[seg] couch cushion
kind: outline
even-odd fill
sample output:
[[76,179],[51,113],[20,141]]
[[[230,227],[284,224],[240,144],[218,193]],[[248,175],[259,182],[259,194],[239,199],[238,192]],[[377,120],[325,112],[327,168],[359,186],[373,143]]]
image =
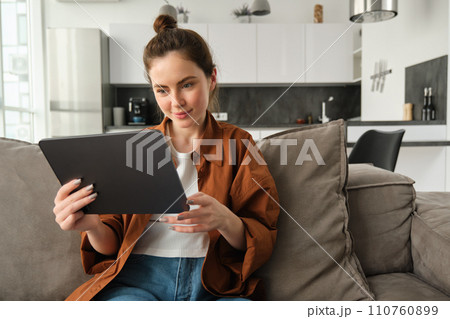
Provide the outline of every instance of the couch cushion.
[[77,232],[63,232],[56,223],[53,211],[53,200],[60,185],[40,150],[38,146],[15,140],[0,138],[0,232],[1,236],[0,245],[0,270],[0,300],[62,300],[88,278],[83,272],[79,252],[80,238]]
[[349,227],[354,239],[355,251],[367,276],[393,272],[403,272],[412,271],[411,247],[410,243],[411,221],[411,215],[415,208],[415,192],[412,185],[414,181],[405,176],[366,164],[349,164],[348,199],[350,215]]
[[[371,300],[372,296],[357,259],[352,250],[352,240],[347,228],[348,218],[345,189],[347,176],[347,160],[344,136],[344,122],[340,120],[321,125],[307,126],[273,135],[261,141],[259,145],[275,181],[278,190],[281,210],[278,225],[278,237],[272,257],[256,274],[264,280],[268,300]],[[283,142],[284,146],[276,145]]]
[[416,211],[413,217],[412,222],[411,245],[414,273],[436,287],[450,295],[450,193],[438,192],[417,192]]
[[389,273],[391,274],[386,274],[371,276],[367,277],[370,287],[375,294],[376,300],[381,301],[439,301],[450,300],[450,297],[438,290],[434,288],[411,273]]

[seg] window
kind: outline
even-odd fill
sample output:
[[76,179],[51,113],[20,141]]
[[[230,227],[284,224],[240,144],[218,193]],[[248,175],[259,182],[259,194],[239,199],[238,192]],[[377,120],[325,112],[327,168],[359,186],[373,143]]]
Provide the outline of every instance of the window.
[[31,93],[29,59],[30,54],[29,45],[28,1],[24,0],[0,0],[0,49],[0,136],[28,141],[34,141],[34,113],[33,106],[31,102]]

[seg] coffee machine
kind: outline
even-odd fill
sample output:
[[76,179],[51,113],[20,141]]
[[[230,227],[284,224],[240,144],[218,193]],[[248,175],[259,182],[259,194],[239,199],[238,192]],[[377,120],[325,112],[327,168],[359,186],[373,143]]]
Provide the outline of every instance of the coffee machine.
[[142,125],[151,124],[152,120],[151,109],[150,104],[147,98],[139,97],[132,97],[129,99],[128,112],[128,125]]

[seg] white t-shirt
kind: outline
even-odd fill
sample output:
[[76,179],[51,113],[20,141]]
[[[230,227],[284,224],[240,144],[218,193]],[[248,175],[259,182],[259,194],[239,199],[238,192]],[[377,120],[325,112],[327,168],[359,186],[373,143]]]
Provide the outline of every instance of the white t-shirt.
[[[205,257],[206,255],[209,243],[209,236],[207,232],[191,233],[181,233],[169,229],[170,224],[163,223],[157,221],[160,217],[169,216],[175,216],[178,214],[154,214],[144,232],[143,236],[139,239],[134,248],[132,253],[139,254],[143,254],[162,257]],[[188,197],[198,192],[198,176],[197,171],[192,159],[192,152],[188,153],[180,153],[175,149],[169,140],[170,147],[177,164],[177,172],[179,176],[187,197]],[[196,205],[191,205],[191,210],[198,208]]]

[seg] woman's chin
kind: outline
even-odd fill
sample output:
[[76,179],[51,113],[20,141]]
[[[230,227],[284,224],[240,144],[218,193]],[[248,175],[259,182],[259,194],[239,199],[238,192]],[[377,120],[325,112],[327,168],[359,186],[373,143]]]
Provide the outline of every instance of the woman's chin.
[[191,127],[196,124],[197,121],[194,118],[188,117],[182,119],[175,117],[173,117],[172,120],[178,127],[183,128],[187,128]]

